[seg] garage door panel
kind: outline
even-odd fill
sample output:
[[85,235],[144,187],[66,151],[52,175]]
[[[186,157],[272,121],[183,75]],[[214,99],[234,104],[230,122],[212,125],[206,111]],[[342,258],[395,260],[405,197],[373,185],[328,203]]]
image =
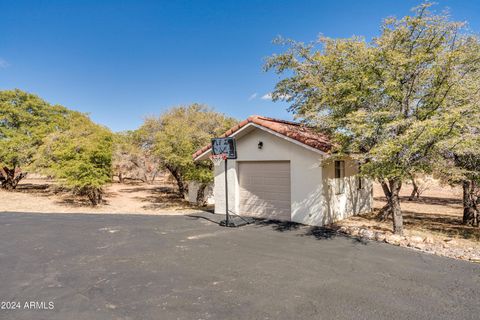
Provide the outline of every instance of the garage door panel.
[[268,199],[270,199],[274,200],[278,202],[285,202],[289,207],[290,205],[290,201],[286,201],[284,198],[284,194],[280,193],[273,193],[275,194],[270,194],[268,195]]
[[289,162],[239,162],[240,202],[240,214],[266,218],[284,220],[290,220],[291,207],[290,196],[290,166]]
[[284,199],[284,197],[278,196],[271,196],[270,198],[262,197],[253,197],[246,199],[241,200],[240,203],[247,206],[266,206],[276,208],[286,208],[290,209],[290,201]]
[[[271,192],[259,192],[254,190],[250,190],[252,191],[246,189],[240,190],[240,194],[241,198],[247,198],[242,200],[251,199],[257,199],[259,198],[267,200],[285,200],[286,193],[289,192],[289,188],[276,188],[276,190]],[[286,199],[286,200],[289,204],[289,199]]]
[[285,185],[288,183],[290,183],[290,179],[286,178],[278,177],[267,177],[263,179],[263,181],[266,185],[270,185],[274,186],[279,185]]
[[[256,174],[266,172],[284,173],[285,176],[290,174],[289,173],[290,171],[289,167],[284,166],[290,162],[286,161],[255,161],[253,162],[241,162],[241,164],[251,165],[252,164],[253,165],[248,168],[249,173],[253,173]],[[261,164],[257,166],[256,165],[256,164]],[[262,165],[262,164],[266,164],[267,165]]]
[[241,186],[242,190],[249,192],[254,192],[256,195],[259,191],[259,186],[262,186],[264,188],[264,192],[268,193],[269,192],[274,192],[276,193],[281,192],[285,192],[283,193],[290,191],[290,188],[288,184],[290,183],[289,179],[286,179],[282,180],[275,180],[275,182],[270,182],[270,180],[267,184],[266,180],[258,180],[254,183],[245,183]]

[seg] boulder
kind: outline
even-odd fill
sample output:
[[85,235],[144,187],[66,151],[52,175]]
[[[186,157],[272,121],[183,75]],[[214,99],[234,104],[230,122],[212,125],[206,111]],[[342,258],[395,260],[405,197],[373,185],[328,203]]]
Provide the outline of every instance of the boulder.
[[424,251],[430,253],[434,253],[435,255],[435,248],[434,248],[430,246],[426,245]]
[[372,230],[364,229],[363,230],[362,234],[361,232],[362,237],[366,239],[371,240],[375,239],[375,234]]
[[339,232],[344,233],[348,233],[348,228],[344,226],[341,226],[338,230]]
[[354,228],[356,227],[352,228],[351,228],[349,233],[351,233],[349,234],[353,236],[357,236],[359,235],[359,231],[358,228]]
[[410,241],[409,246],[419,250],[425,250],[426,246],[425,244],[416,242],[411,242]]
[[472,255],[469,260],[473,262],[480,263],[480,255]]
[[404,237],[400,242],[399,245],[404,247],[408,246],[408,239],[407,241]]
[[388,243],[396,245],[400,245],[400,242],[405,239],[404,238],[403,236],[395,234],[392,234],[387,236],[385,241]]
[[375,235],[375,240],[378,241],[382,242],[385,241],[386,237],[386,235],[384,233],[380,232],[376,232]]
[[443,241],[450,246],[454,246],[458,244],[457,243],[453,238],[448,238]]
[[419,243],[424,242],[424,238],[420,236],[416,235],[409,237],[409,241],[415,243]]
[[435,243],[434,242],[434,241],[432,237],[428,237],[428,236],[424,239],[424,243],[431,244]]

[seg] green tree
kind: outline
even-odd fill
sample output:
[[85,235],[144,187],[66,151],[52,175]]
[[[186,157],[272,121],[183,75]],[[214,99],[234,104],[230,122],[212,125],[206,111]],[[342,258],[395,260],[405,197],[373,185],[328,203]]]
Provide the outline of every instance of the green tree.
[[223,114],[214,111],[206,106],[197,104],[173,108],[163,114],[159,117],[153,117],[147,118],[139,131],[143,138],[143,143],[146,148],[152,148],[160,158],[163,166],[170,172],[176,181],[179,191],[182,196],[189,190],[186,181],[197,181],[203,184],[201,188],[203,190],[206,184],[213,180],[212,170],[212,166],[209,161],[193,162],[192,155],[195,151],[209,143],[212,137],[219,136],[235,124],[236,120],[227,117]]
[[93,123],[86,115],[73,111],[68,119],[69,127],[65,130],[52,133],[45,138],[44,142],[39,151],[36,165],[46,173],[53,176],[65,185],[70,188],[77,194],[87,196],[93,205],[100,203],[102,199],[102,187],[106,184],[111,181],[112,171],[112,146],[113,140],[111,132],[106,128]]
[[480,117],[471,119],[471,127],[461,135],[445,142],[439,149],[440,155],[435,164],[436,171],[441,180],[451,185],[460,185],[463,189],[463,223],[475,226],[479,226],[480,220]]
[[433,160],[438,153],[437,146],[445,140],[460,134],[471,119],[480,116],[479,90],[480,46],[477,37],[466,33],[463,23],[451,22],[447,14],[435,14],[429,11],[430,4],[426,3],[414,9],[414,15],[399,19],[390,17],[383,22],[380,35],[369,42],[361,38],[337,39],[322,37],[316,42],[308,45],[292,41],[282,41],[290,46],[286,53],[270,57],[267,61],[265,67],[287,76],[277,84],[272,96],[274,100],[286,100],[291,103],[290,111],[306,122],[330,133],[338,145],[334,152],[352,154],[361,164],[361,173],[380,182],[388,202],[385,210],[393,215],[394,233],[403,234],[403,223],[399,194],[403,181],[415,173],[431,171]]
[[27,174],[21,170],[31,165],[35,155],[44,138],[50,133],[60,130],[66,126],[66,118],[70,112],[65,108],[58,105],[51,105],[35,95],[16,89],[17,90],[0,91],[0,182],[2,187],[9,190],[15,189],[20,180],[24,178]]

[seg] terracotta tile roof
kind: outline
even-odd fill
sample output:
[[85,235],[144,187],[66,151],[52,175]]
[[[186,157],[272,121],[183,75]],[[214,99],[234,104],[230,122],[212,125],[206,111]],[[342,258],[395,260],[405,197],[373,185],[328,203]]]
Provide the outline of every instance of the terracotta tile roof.
[[[332,144],[327,135],[317,132],[299,123],[281,120],[255,115],[254,115],[241,122],[224,133],[221,137],[228,137],[248,124],[253,123],[295,140],[313,148],[326,152],[330,151],[332,147]],[[211,148],[211,143],[198,150],[193,154],[193,158],[196,158]]]

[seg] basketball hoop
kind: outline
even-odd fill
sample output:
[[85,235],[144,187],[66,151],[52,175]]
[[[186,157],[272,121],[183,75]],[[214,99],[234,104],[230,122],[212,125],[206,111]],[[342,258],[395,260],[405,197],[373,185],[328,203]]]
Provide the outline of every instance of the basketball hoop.
[[224,183],[225,191],[225,226],[228,227],[234,226],[230,223],[229,218],[228,195],[228,165],[227,163],[228,159],[237,159],[236,146],[235,137],[224,137],[222,138],[213,138],[211,141],[211,152],[210,159],[214,165],[214,166],[218,167],[224,161],[224,169],[223,173],[225,180],[225,185]]
[[210,160],[213,162],[214,166],[218,166],[222,163],[221,162],[227,159],[227,154],[221,153],[223,154],[214,154],[210,155]]

